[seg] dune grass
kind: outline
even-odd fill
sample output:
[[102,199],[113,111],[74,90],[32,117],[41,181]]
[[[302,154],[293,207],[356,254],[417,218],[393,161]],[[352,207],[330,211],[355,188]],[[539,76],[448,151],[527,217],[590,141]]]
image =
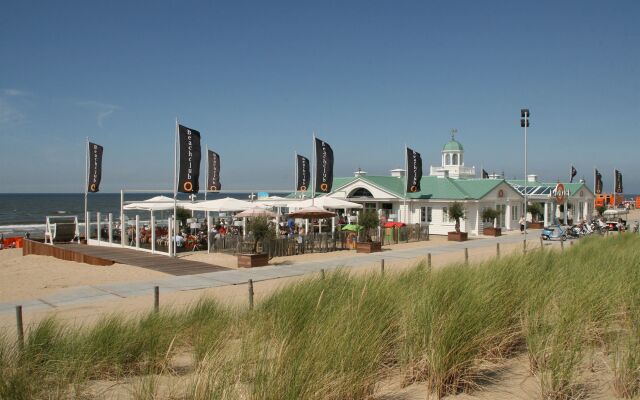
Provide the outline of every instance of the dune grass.
[[[225,307],[206,299],[182,311],[168,309],[135,317],[108,316],[92,327],[70,327],[48,318],[28,331],[23,349],[0,336],[0,399],[90,397],[92,380],[135,378],[131,398],[157,397],[163,383],[159,377],[172,375],[186,382],[180,399],[370,399],[385,376],[401,373],[406,384],[423,380],[435,397],[473,390],[489,378],[486,369],[518,354],[529,355],[531,373],[538,378],[542,399],[575,399],[589,393],[584,377],[585,359],[597,349],[607,356],[615,377],[611,384],[618,396],[628,398],[640,395],[640,237],[629,235],[584,240],[564,252],[534,251],[495,259],[479,265],[452,265],[432,273],[422,264],[398,274],[355,276],[340,271],[287,286],[259,303],[253,311]],[[193,360],[187,371],[174,370],[171,359],[181,354],[189,354]]]

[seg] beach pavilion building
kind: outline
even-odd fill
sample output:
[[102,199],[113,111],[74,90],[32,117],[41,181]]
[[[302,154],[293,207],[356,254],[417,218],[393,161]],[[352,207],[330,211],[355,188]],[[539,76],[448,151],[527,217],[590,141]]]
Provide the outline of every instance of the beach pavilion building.
[[[594,205],[595,195],[587,185],[582,181],[574,183],[561,183],[565,189],[564,201],[560,204],[556,198],[556,188],[560,182],[554,183],[539,182],[537,175],[529,175],[526,184],[527,200],[529,204],[538,203],[542,204],[543,213],[542,218],[545,226],[558,222],[565,224],[571,223],[575,224],[579,221],[591,219],[594,211]],[[521,194],[524,196],[525,188],[525,180],[508,180],[508,183]],[[527,220],[531,221],[530,213]]]
[[442,150],[442,161],[440,166],[430,168],[430,175],[422,178],[420,192],[405,194],[405,171],[401,169],[392,170],[390,176],[371,176],[360,170],[352,177],[335,178],[332,192],[327,195],[362,204],[364,208],[377,210],[383,220],[402,222],[409,224],[429,225],[429,233],[445,235],[454,229],[455,221],[448,218],[448,209],[453,202],[461,202],[465,210],[465,217],[461,222],[461,230],[472,235],[480,235],[486,223],[481,218],[484,208],[494,208],[500,213],[495,224],[504,230],[519,229],[518,221],[524,210],[523,195],[504,179],[475,179],[475,168],[464,166],[464,148],[453,136]]

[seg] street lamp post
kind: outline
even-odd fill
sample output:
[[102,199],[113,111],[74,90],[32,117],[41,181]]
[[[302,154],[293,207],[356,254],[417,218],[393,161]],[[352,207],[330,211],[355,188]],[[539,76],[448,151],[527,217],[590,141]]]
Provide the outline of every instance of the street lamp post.
[[521,109],[521,121],[520,119],[521,126],[524,130],[524,145],[525,143],[524,152],[524,176],[525,180],[524,185],[524,230],[525,240],[526,242],[527,228],[527,217],[528,213],[527,208],[528,204],[527,197],[527,185],[528,181],[527,168],[527,129],[529,126],[529,120],[530,114],[529,109]]

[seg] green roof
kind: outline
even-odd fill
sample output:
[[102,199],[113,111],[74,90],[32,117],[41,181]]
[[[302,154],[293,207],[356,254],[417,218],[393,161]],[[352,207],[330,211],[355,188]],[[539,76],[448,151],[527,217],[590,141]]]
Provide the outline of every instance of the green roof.
[[[407,198],[416,199],[473,200],[482,198],[503,182],[503,180],[491,179],[461,179],[441,178],[434,176],[427,176],[421,178],[421,192],[407,193]],[[362,176],[362,180],[370,183],[399,197],[403,197],[405,180],[397,177],[381,176]]]
[[454,139],[452,139],[447,143],[446,143],[443,149],[443,151],[463,151],[463,147],[462,144]]
[[[407,197],[411,199],[431,199],[454,200],[477,200],[481,199],[502,183],[506,181],[499,179],[463,179],[441,178],[434,176],[427,176],[421,178],[421,192],[407,193]],[[348,177],[334,178],[332,191],[335,191],[359,179],[400,198],[404,197],[404,188],[405,182],[404,178],[393,177],[389,176],[365,176],[359,178],[353,177]],[[311,191],[307,191],[304,196],[311,197]],[[292,194],[287,197],[294,197]]]

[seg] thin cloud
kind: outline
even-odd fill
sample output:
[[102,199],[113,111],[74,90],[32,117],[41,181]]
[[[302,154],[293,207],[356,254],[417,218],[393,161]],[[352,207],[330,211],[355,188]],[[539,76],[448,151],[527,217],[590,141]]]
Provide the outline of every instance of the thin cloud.
[[6,88],[2,90],[3,94],[8,97],[28,96],[32,95],[28,92],[17,89],[11,88]]
[[100,128],[104,128],[103,124],[106,119],[107,118],[112,115],[115,111],[120,109],[120,106],[94,101],[82,101],[77,103],[78,106],[92,110],[96,112],[96,120],[97,124]]
[[5,98],[0,97],[0,125],[17,125],[22,123],[26,121],[27,115],[22,111],[15,106]]

